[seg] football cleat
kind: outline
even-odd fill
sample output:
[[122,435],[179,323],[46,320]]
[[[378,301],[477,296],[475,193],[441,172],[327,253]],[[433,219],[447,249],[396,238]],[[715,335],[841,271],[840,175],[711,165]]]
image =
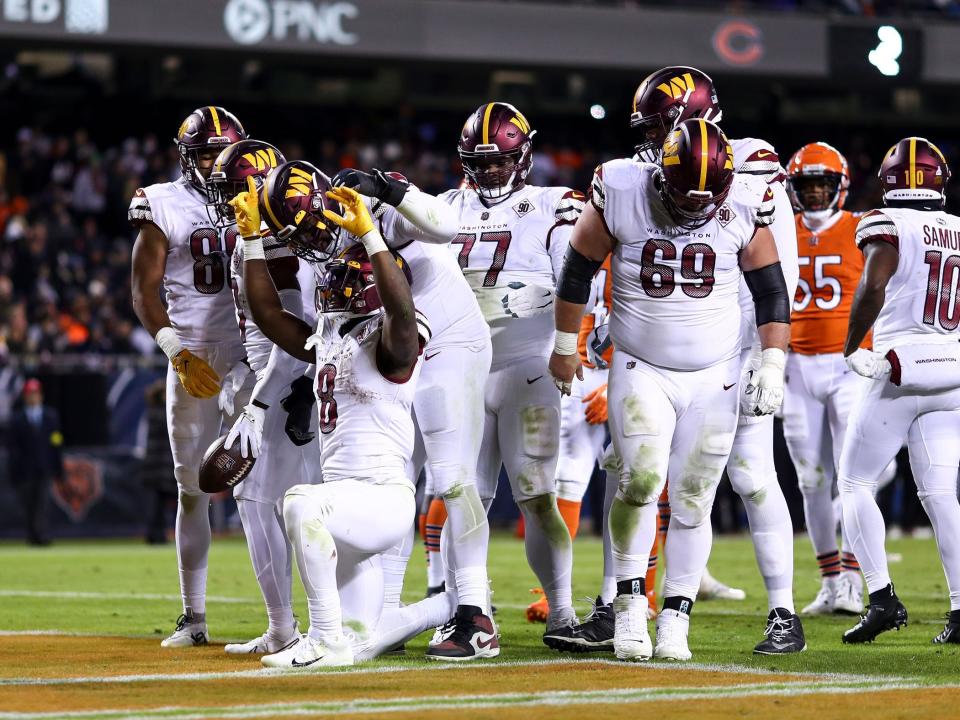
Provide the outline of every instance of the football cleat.
[[757,654],[772,655],[798,653],[806,650],[806,644],[805,637],[799,616],[784,608],[775,608],[769,612],[767,624],[764,631],[765,639],[756,645],[753,652]]
[[454,617],[452,629],[441,642],[434,644],[432,642],[426,653],[426,657],[433,660],[457,662],[496,657],[500,652],[497,628],[493,622],[479,607],[474,606],[460,605]]
[[349,640],[343,636],[331,641],[316,640],[308,635],[302,635],[295,644],[280,652],[263,656],[260,661],[265,667],[294,671],[301,671],[326,667],[349,666],[354,664],[353,648]]
[[529,623],[546,623],[550,611],[548,601],[542,589],[540,588],[530,589],[531,594],[540,595],[539,599],[530,604],[526,609],[526,618]]
[[208,645],[209,638],[205,621],[195,622],[192,615],[181,614],[176,621],[176,629],[172,634],[161,642],[161,647],[170,648],[199,646]]
[[743,600],[747,597],[743,589],[733,588],[719,581],[711,575],[708,569],[705,569],[702,576],[696,600]]
[[559,628],[560,632],[549,631],[545,633],[543,639],[544,643],[553,649],[574,652],[605,651],[613,651],[615,617],[612,603],[604,605],[598,596],[591,612],[584,621],[571,627],[568,633],[565,628]]
[[224,651],[229,654],[274,654],[290,648],[298,642],[301,636],[298,624],[295,623],[287,637],[279,640],[268,636],[267,633],[245,643],[232,643],[224,645]]
[[801,611],[801,615],[824,615],[833,613],[835,609],[836,596],[840,579],[838,576],[823,578],[821,587],[817,595],[811,603],[804,607]]
[[853,572],[843,572],[836,588],[834,607],[833,612],[842,614],[859,615],[863,613],[863,588],[859,573]]
[[453,633],[456,625],[456,618],[453,617],[442,625],[436,627],[433,635],[431,639],[428,643],[428,648],[431,648],[441,644]]
[[950,613],[946,615],[948,621],[943,631],[931,640],[936,644],[946,644],[951,643],[956,644],[960,644],[960,622],[952,621]]
[[654,651],[654,657],[660,659],[679,661],[691,660],[692,655],[688,647],[689,615],[672,609],[664,609],[658,615],[656,625],[656,643]]
[[615,616],[614,625],[614,651],[617,659],[644,662],[652,658],[653,648],[647,626],[647,599],[645,595],[618,595],[613,602],[613,607]]
[[842,639],[843,643],[857,643],[872,642],[877,636],[883,632],[895,629],[899,631],[900,626],[906,626],[908,621],[908,614],[906,608],[895,595],[892,596],[893,602],[888,604],[870,604],[865,615],[861,616],[859,622],[853,627],[844,632]]

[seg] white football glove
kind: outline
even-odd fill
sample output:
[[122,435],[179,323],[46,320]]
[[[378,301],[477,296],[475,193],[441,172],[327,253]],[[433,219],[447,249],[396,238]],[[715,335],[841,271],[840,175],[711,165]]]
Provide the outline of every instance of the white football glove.
[[233,415],[235,410],[234,401],[237,394],[243,386],[249,373],[252,372],[250,367],[243,360],[234,365],[222,380],[218,400],[219,409],[227,415]]
[[848,367],[856,373],[864,377],[874,379],[879,378],[891,372],[891,365],[884,355],[863,348],[859,348],[850,355],[844,358]]
[[265,413],[265,408],[250,403],[246,406],[241,414],[237,419],[227,435],[224,446],[225,449],[230,449],[235,441],[239,438],[241,456],[245,458],[249,457],[258,458],[262,441]]
[[612,340],[609,335],[609,325],[607,320],[590,332],[587,341],[587,351],[588,359],[596,368],[603,369],[608,369],[608,364],[604,357],[606,353],[612,345]]
[[741,411],[748,416],[760,416],[772,414],[779,408],[783,400],[785,352],[777,348],[769,348],[762,351],[759,367],[753,369],[749,365],[741,381],[742,392],[741,397]]
[[515,318],[523,318],[537,316],[551,311],[553,304],[553,291],[545,287],[534,285],[528,285],[521,282],[510,282],[507,286],[508,290],[501,300],[504,315]]

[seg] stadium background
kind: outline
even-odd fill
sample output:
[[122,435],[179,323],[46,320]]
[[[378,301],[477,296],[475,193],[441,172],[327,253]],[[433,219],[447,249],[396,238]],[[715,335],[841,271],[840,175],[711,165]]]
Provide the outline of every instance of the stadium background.
[[[135,320],[130,306],[129,261],[134,234],[124,219],[134,189],[178,175],[172,137],[182,118],[198,105],[220,103],[236,113],[252,136],[275,143],[290,157],[307,158],[332,175],[341,166],[398,168],[425,190],[437,192],[456,185],[461,175],[455,149],[462,120],[479,104],[492,98],[517,104],[538,129],[532,182],[584,188],[596,163],[632,152],[628,120],[633,89],[648,72],[665,64],[694,64],[714,76],[724,111],[723,127],[731,137],[758,136],[773,142],[785,160],[806,141],[825,140],[839,148],[851,162],[850,210],[878,205],[876,170],[884,150],[905,134],[925,135],[940,145],[955,169],[960,167],[956,89],[960,76],[960,7],[948,0],[888,2],[777,0],[765,2],[673,2],[668,10],[640,1],[496,2],[481,0],[164,0],[0,0],[0,432],[27,376],[43,380],[48,403],[61,410],[67,455],[67,478],[56,486],[51,518],[54,536],[142,533],[149,503],[142,470],[148,430],[145,393],[167,361]],[[889,518],[908,529],[925,521],[903,462],[901,473],[882,499]],[[901,42],[895,76],[885,76],[867,59],[882,26],[894,27]],[[0,537],[21,535],[23,520],[0,456]],[[780,473],[797,527],[803,521],[798,492],[780,441]],[[740,529],[739,505],[721,493],[714,517],[720,530]],[[504,522],[512,515],[509,493],[502,492],[493,514]],[[218,503],[217,523],[227,523],[228,503]],[[950,205],[956,205],[960,182],[953,182]]]

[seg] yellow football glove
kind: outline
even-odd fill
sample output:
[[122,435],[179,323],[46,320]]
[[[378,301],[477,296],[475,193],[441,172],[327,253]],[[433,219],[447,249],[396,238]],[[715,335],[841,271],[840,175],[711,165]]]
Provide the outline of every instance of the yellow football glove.
[[375,228],[373,220],[361,196],[353,189],[342,186],[326,192],[327,197],[336,201],[342,206],[344,212],[343,217],[327,209],[324,209],[324,216],[332,222],[343,228],[356,237],[361,238]]
[[252,176],[247,176],[247,191],[238,194],[229,203],[234,209],[239,234],[245,239],[260,237],[261,220],[260,215],[258,193],[255,180]]
[[214,397],[220,392],[220,378],[205,360],[184,349],[171,360],[172,365],[182,385],[191,396],[202,399]]

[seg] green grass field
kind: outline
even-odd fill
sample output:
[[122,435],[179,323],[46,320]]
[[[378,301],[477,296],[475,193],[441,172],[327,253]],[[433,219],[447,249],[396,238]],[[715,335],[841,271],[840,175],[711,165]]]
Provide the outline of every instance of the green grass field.
[[[911,618],[907,629],[884,634],[872,646],[842,646],[839,636],[854,621],[843,617],[805,619],[808,651],[798,656],[756,657],[750,652],[763,633],[766,602],[749,538],[719,538],[715,543],[710,568],[718,578],[747,590],[745,602],[719,601],[698,603],[694,611],[690,642],[695,661],[785,671],[886,675],[939,683],[953,683],[960,674],[960,646],[933,646],[929,640],[942,629],[948,594],[933,540],[906,539],[889,543],[888,552],[901,554],[902,561],[891,565],[892,574]],[[0,631],[36,630],[160,639],[169,633],[180,610],[175,555],[172,545],[157,547],[134,541],[60,542],[48,548],[32,549],[15,543],[0,543]],[[211,551],[207,615],[213,642],[251,638],[265,627],[265,615],[242,538],[216,538]],[[506,535],[496,535],[490,545],[490,569],[502,638],[503,662],[556,658],[539,640],[543,627],[526,623],[523,610],[536,583],[525,562],[522,542]],[[589,597],[596,595],[601,568],[599,540],[584,536],[576,541],[574,594],[580,612],[586,612]],[[819,583],[808,540],[796,538],[796,600],[798,608],[813,598]],[[425,586],[422,550],[418,546],[410,562],[404,596],[407,601],[419,599]],[[427,634],[408,645],[407,657],[384,659],[378,663],[422,665]],[[301,619],[306,611],[302,590],[295,578],[296,608]]]

